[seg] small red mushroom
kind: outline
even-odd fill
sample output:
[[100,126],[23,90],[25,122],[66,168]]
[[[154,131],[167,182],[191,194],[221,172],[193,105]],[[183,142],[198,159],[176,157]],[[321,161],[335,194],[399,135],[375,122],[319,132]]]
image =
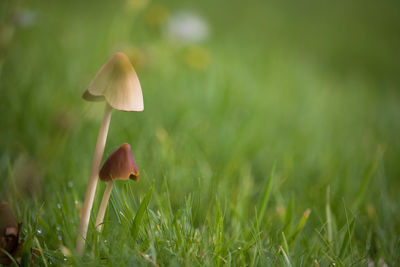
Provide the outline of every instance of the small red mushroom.
[[107,182],[111,181],[112,179],[117,180],[117,179],[124,180],[133,179],[131,180],[138,181],[139,179],[139,171],[135,160],[132,154],[131,148],[129,144],[124,143],[115,151],[111,154],[103,165],[100,171],[99,176],[100,180]]
[[110,155],[103,165],[100,171],[99,176],[101,181],[107,182],[107,186],[104,193],[95,224],[99,232],[101,230],[101,226],[103,222],[105,213],[114,183],[114,180],[127,180],[131,179],[135,181],[139,181],[139,171],[135,160],[132,154],[131,148],[129,144],[124,143],[115,151]]

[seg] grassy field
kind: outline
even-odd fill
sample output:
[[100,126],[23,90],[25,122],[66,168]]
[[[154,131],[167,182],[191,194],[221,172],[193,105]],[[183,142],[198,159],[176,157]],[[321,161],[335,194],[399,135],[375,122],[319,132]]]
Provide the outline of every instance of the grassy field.
[[[400,266],[400,75],[400,59],[399,4],[394,1],[321,2],[315,1],[292,3],[285,1],[258,2],[180,1],[157,2],[144,0],[110,1],[20,1],[2,0],[0,8],[0,200],[9,202],[18,220],[23,221],[22,236],[25,240],[23,263],[27,264],[34,258],[39,265],[110,266],[384,266]],[[75,252],[75,242],[79,224],[79,209],[82,205],[104,104],[83,101],[81,95],[102,64],[116,51],[123,51],[130,57],[142,85],[145,109],[142,113],[113,111],[104,158],[125,142],[130,143],[140,171],[140,182],[118,182],[113,191],[101,235],[90,226],[85,256],[79,257]],[[200,15],[209,29],[209,36],[200,42],[171,39],[168,34],[168,21],[184,9]],[[94,221],[105,185],[99,182],[92,217]],[[40,255],[31,256],[30,248],[36,249]]]

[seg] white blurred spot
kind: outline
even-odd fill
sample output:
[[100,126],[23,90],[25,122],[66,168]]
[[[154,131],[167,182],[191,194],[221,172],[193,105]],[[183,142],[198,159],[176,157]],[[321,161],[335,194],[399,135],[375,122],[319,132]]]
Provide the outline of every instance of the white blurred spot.
[[30,10],[22,9],[19,10],[18,9],[15,15],[15,22],[19,27],[26,28],[31,27],[35,24],[36,20],[36,13]]
[[208,37],[209,33],[209,29],[208,25],[204,19],[198,15],[191,12],[186,11],[178,13],[171,17],[168,23],[167,28],[167,33],[168,37],[174,40],[179,41],[183,41],[195,43],[197,42],[204,41]]

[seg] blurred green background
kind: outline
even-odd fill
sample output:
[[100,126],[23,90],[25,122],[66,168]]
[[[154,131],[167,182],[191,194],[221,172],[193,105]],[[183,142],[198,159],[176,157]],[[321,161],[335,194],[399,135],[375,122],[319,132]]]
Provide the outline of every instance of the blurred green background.
[[[115,52],[122,51],[129,56],[138,74],[143,91],[145,110],[141,113],[114,111],[105,152],[105,157],[125,142],[130,143],[141,173],[140,183],[129,184],[135,195],[130,197],[138,202],[154,180],[156,191],[150,206],[155,212],[162,206],[167,186],[173,214],[184,208],[189,197],[193,200],[190,226],[205,232],[206,218],[213,218],[216,205],[224,211],[224,242],[235,240],[218,252],[225,261],[231,255],[232,265],[252,261],[251,250],[241,258],[236,245],[248,238],[241,235],[254,217],[271,171],[275,165],[275,179],[262,228],[262,247],[277,249],[289,205],[293,201],[293,220],[297,221],[308,207],[311,215],[289,258],[295,266],[310,265],[315,258],[322,265],[338,261],[344,265],[383,262],[393,265],[399,262],[400,240],[399,196],[400,184],[400,52],[400,5],[398,1],[219,1],[164,1],[138,0],[116,1],[22,1],[2,0],[0,6],[0,199],[9,202],[25,224],[24,235],[33,238],[38,229],[53,228],[61,223],[57,215],[57,204],[69,205],[69,222],[64,222],[62,240],[53,230],[37,236],[48,251],[57,251],[61,244],[72,251],[79,220],[77,207],[83,200],[104,104],[84,102],[81,95],[102,64]],[[356,226],[351,243],[352,253],[348,258],[336,259],[337,253],[324,243],[327,206],[332,210],[334,225],[339,233],[345,233],[346,215],[356,218]],[[156,246],[157,262],[174,265],[192,263],[191,254],[163,256],[162,245]],[[274,263],[274,252],[264,260],[260,251],[256,264]],[[198,264],[219,264],[207,252]],[[175,33],[192,22],[198,26],[180,35]],[[210,249],[206,243],[201,251]]]

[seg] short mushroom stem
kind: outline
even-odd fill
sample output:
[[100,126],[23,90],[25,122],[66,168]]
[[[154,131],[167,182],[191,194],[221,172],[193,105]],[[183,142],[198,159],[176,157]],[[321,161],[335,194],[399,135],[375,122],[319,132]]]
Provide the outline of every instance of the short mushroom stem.
[[84,204],[80,221],[80,225],[77,239],[76,243],[76,247],[78,254],[82,254],[84,250],[88,226],[90,218],[90,213],[92,208],[96,190],[98,179],[98,175],[107,137],[108,130],[111,118],[112,108],[109,104],[106,104],[102,121],[97,141],[93,160],[92,165],[90,177],[85,197]]
[[104,219],[105,213],[111,193],[113,186],[114,183],[113,180],[110,180],[107,184],[107,186],[104,192],[100,207],[97,216],[95,225],[98,232],[100,232],[102,228],[102,224]]

